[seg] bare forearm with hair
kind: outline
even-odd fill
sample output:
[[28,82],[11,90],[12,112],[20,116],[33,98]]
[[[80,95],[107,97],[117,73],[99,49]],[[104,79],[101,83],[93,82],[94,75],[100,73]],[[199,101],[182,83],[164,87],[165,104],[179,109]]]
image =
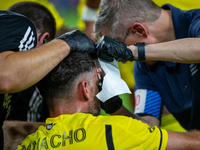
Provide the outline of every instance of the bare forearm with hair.
[[[145,47],[145,56],[146,60],[166,61],[169,61],[183,63],[200,63],[200,38],[186,38],[184,39],[183,39],[167,42],[160,43],[147,45]],[[132,45],[133,46],[128,46],[132,51],[135,59],[139,58],[138,57],[138,52],[137,47]]]
[[[179,132],[167,131],[168,133],[168,141],[167,145],[166,150],[170,150],[174,149],[181,150],[186,150],[190,149],[191,150],[195,150],[200,149],[200,133],[199,131],[185,132]],[[144,123],[146,123],[146,121],[140,117],[134,114],[128,110],[123,106],[119,109],[119,110],[112,114],[110,115],[122,115],[126,116],[131,117],[134,119],[136,119],[140,120]]]
[[144,123],[148,123],[146,121],[139,116],[133,113],[126,108],[122,105],[120,109],[119,109],[114,113],[110,115],[120,115],[124,116],[131,117],[134,119],[140,120]]
[[187,150],[195,150],[200,149],[200,133],[199,131],[187,132],[182,133],[180,132],[176,132],[168,131],[168,139],[167,148],[165,149],[170,150],[170,149]]
[[18,52],[8,51],[0,53],[0,93],[5,93],[10,92],[8,93],[17,92],[23,90],[33,85],[43,78],[46,74],[50,72],[57,64],[69,54],[70,50],[70,48],[68,44],[64,41],[57,39],[44,45],[25,52]]

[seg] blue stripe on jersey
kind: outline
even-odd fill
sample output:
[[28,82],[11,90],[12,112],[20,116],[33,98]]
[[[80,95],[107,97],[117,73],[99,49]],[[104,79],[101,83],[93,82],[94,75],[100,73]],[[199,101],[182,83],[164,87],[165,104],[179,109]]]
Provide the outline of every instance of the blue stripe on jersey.
[[159,119],[160,114],[161,110],[161,98],[158,92],[157,91],[147,90],[146,101],[144,112],[145,113],[150,114],[154,116]]
[[114,150],[115,148],[114,147],[112,133],[112,129],[111,125],[107,125],[105,126],[106,128],[106,138],[108,150]]

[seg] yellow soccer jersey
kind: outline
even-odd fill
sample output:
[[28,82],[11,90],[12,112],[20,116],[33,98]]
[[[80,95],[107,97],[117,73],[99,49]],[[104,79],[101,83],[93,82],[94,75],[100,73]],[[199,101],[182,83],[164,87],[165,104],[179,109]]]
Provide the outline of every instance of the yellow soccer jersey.
[[76,113],[72,115],[61,115],[55,118],[47,118],[45,126],[40,126],[36,132],[28,136],[17,149],[41,149],[39,150],[48,149],[56,149],[62,150],[67,149],[76,150],[80,149],[81,150],[85,149],[98,150],[116,149],[117,150],[129,150],[136,149],[138,150],[147,149],[151,150],[166,149],[168,139],[168,135],[166,130],[162,130],[156,127],[151,127],[145,124],[140,121],[133,119],[129,117],[121,116],[101,116],[96,117],[90,114],[82,113]]

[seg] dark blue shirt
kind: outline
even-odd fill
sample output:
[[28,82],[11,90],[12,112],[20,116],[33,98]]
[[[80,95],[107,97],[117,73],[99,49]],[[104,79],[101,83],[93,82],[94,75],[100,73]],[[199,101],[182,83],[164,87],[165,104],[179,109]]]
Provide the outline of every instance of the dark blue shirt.
[[[180,123],[183,127],[187,129],[189,127],[191,118],[191,112],[193,103],[194,85],[199,83],[193,81],[194,76],[198,75],[200,68],[199,64],[185,64],[162,61],[158,61],[154,66],[149,66],[144,63],[140,62],[135,62],[134,71],[135,80],[136,100],[136,113],[140,115],[151,115],[161,119],[162,113],[162,108],[164,104],[168,109],[175,117]],[[168,4],[161,8],[171,10],[174,27],[176,39],[191,37],[199,37],[200,35],[199,28],[200,30],[200,9],[193,10],[189,11],[183,11]],[[200,90],[195,88],[196,90]]]

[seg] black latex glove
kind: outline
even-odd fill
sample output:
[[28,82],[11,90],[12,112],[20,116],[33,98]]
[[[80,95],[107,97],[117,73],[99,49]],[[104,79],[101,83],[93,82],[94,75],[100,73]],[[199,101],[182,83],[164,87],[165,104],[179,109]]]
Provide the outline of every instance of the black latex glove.
[[121,108],[122,104],[122,101],[120,97],[119,96],[115,96],[109,99],[104,102],[103,102],[99,100],[100,105],[103,110],[108,114],[111,114],[115,112],[120,108]]
[[70,32],[68,32],[62,35],[57,38],[58,39],[65,40],[63,41],[67,42],[70,47],[70,52],[82,52],[93,53],[91,52],[95,53],[96,51],[95,43],[85,34],[81,32],[78,30],[74,30]]
[[133,61],[134,59],[134,58],[133,54],[131,50],[127,48],[126,44],[117,40],[110,38],[106,36],[103,36],[96,44],[97,53],[97,57],[101,57],[100,58],[110,62],[113,61],[113,57],[114,58],[118,61]]

